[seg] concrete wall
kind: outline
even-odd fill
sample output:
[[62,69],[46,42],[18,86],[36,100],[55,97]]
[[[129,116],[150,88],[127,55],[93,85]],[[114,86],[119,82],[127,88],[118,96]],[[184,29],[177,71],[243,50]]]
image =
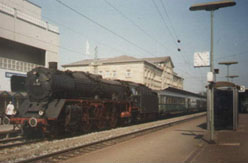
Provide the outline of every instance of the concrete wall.
[[149,87],[153,89],[158,90],[162,88],[162,70],[154,67],[149,64],[145,64],[144,67],[144,84]]
[[[38,6],[26,0],[0,0],[0,55],[1,59],[0,72],[0,90],[10,91],[10,79],[5,77],[5,75],[8,72],[24,74],[32,68],[39,66],[44,66],[48,67],[48,62],[53,61],[58,63],[59,43],[59,30],[56,26],[49,24],[41,19],[41,8]],[[6,61],[11,62],[11,66],[7,66],[3,61]]]
[[0,0],[0,3],[4,4],[10,7],[14,8],[23,12],[27,14],[32,15],[37,18],[41,19],[41,8],[38,6],[26,0]]
[[[49,31],[31,24],[8,15],[2,14],[0,12],[0,21],[1,19],[0,26],[0,37],[17,42],[31,46],[48,51],[49,51],[53,52],[50,54],[54,55],[58,55],[59,47],[59,39],[58,34]],[[51,58],[53,58],[58,59],[55,56]]]
[[[59,33],[53,32],[54,31],[48,29],[53,29],[50,25],[41,20],[37,19],[33,19],[31,18],[35,15],[24,15],[24,17],[30,18],[30,21],[27,21],[21,18],[23,13],[19,10],[15,10],[13,15],[4,13],[5,12],[0,12],[0,37],[9,40],[19,43],[34,47],[46,51],[46,61],[45,65],[48,66],[48,62],[51,61],[58,61],[59,41]],[[25,1],[21,0],[17,0],[18,4],[19,3],[23,2],[25,6],[25,4],[29,4],[28,7],[30,4]],[[36,7],[38,11],[41,8],[37,7]],[[31,3],[31,6],[35,6],[33,5]],[[0,4],[2,0],[0,0]],[[10,0],[9,5],[11,2]],[[40,24],[41,26],[38,25]],[[57,26],[52,26],[55,27]]]
[[32,63],[40,65],[45,65],[45,50],[40,49],[22,44],[18,43],[8,40],[0,38],[0,57],[12,59],[20,61]]

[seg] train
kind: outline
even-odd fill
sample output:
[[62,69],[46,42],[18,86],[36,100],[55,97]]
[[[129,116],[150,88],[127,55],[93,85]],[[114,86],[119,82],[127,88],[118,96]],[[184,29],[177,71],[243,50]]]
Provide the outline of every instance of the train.
[[196,112],[206,111],[207,103],[206,96],[205,96],[187,91],[171,87],[169,87],[163,90],[156,91],[158,95],[159,103],[159,113],[160,117],[163,116],[173,115],[178,114],[184,114]]
[[[17,110],[16,115],[10,119],[11,124],[21,125],[25,136],[34,135],[34,133],[38,133],[44,136],[54,136],[69,133],[71,134],[80,132],[85,133],[94,130],[100,130],[108,128],[114,128],[118,125],[124,125],[132,123],[154,120],[160,117],[165,116],[170,113],[187,113],[195,111],[199,111],[206,106],[202,106],[206,100],[204,96],[197,95],[193,96],[193,92],[190,96],[185,91],[172,95],[168,95],[166,90],[156,91],[149,88],[144,85],[128,81],[114,80],[103,79],[101,76],[79,71],[62,71],[58,70],[55,63],[51,63],[49,68],[39,67],[35,68],[28,73],[25,82],[18,82],[19,78],[14,76],[10,82],[15,84],[10,87],[17,88],[21,86],[14,86],[18,83],[25,83],[27,98]],[[177,108],[172,109],[173,106]]]

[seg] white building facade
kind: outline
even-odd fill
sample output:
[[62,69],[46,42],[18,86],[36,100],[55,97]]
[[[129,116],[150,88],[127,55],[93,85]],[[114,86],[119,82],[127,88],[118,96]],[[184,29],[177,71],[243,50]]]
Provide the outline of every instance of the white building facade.
[[170,57],[141,58],[136,58],[129,56],[122,56],[112,58],[100,59],[96,61],[90,59],[81,61],[61,66],[66,70],[77,71],[82,71],[100,75],[106,79],[117,79],[121,80],[130,81],[143,84],[154,90],[159,90],[164,89],[170,87],[178,88],[179,89],[183,89],[183,78],[178,76],[173,70],[174,66],[170,58]]
[[27,0],[0,0],[0,67],[0,91],[10,91],[10,76],[15,75],[25,76],[27,72],[34,68],[39,66],[43,66],[47,67],[49,61],[58,62],[59,42],[59,30],[57,26],[48,23],[42,20],[41,14],[42,8],[32,3]]

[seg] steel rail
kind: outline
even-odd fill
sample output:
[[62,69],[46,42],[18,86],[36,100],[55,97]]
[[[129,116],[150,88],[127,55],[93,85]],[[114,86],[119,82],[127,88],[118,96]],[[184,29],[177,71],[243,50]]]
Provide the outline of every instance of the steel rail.
[[[20,140],[15,140],[11,141],[11,140],[7,142],[11,143],[13,144],[0,144],[0,150],[7,148],[17,147],[23,145],[28,145],[33,143],[37,143],[42,141],[44,141],[39,139],[37,140],[28,140],[27,142],[27,140],[23,138],[21,139],[20,137]],[[15,141],[20,141],[22,142],[12,143]]]
[[[117,136],[98,141],[74,147],[72,147],[58,151],[50,153],[35,157],[24,160],[16,161],[19,163],[35,162],[38,161],[52,162],[62,160],[59,158],[75,157],[74,154],[73,154],[69,152],[82,153],[86,153],[102,148],[122,142],[137,137],[146,133],[150,133],[156,131],[173,126],[174,125],[188,121],[206,115],[206,112],[205,114],[197,115],[190,117],[186,119],[182,119],[175,121],[147,128],[132,132]],[[66,155],[67,152],[69,156],[63,156],[61,155]],[[57,157],[53,160],[50,159],[54,159],[51,157]]]

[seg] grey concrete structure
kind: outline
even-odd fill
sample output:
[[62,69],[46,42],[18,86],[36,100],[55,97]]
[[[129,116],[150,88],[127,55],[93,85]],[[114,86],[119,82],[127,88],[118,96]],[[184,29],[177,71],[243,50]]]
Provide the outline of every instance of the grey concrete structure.
[[0,90],[10,91],[10,83],[9,83],[11,75],[15,74],[18,75],[24,75],[33,68],[39,66],[48,66],[48,62],[53,61],[58,62],[59,40],[59,30],[57,26],[48,23],[42,20],[41,12],[42,8],[32,3],[27,0],[0,0],[0,66],[0,76],[1,80],[0,85]]

